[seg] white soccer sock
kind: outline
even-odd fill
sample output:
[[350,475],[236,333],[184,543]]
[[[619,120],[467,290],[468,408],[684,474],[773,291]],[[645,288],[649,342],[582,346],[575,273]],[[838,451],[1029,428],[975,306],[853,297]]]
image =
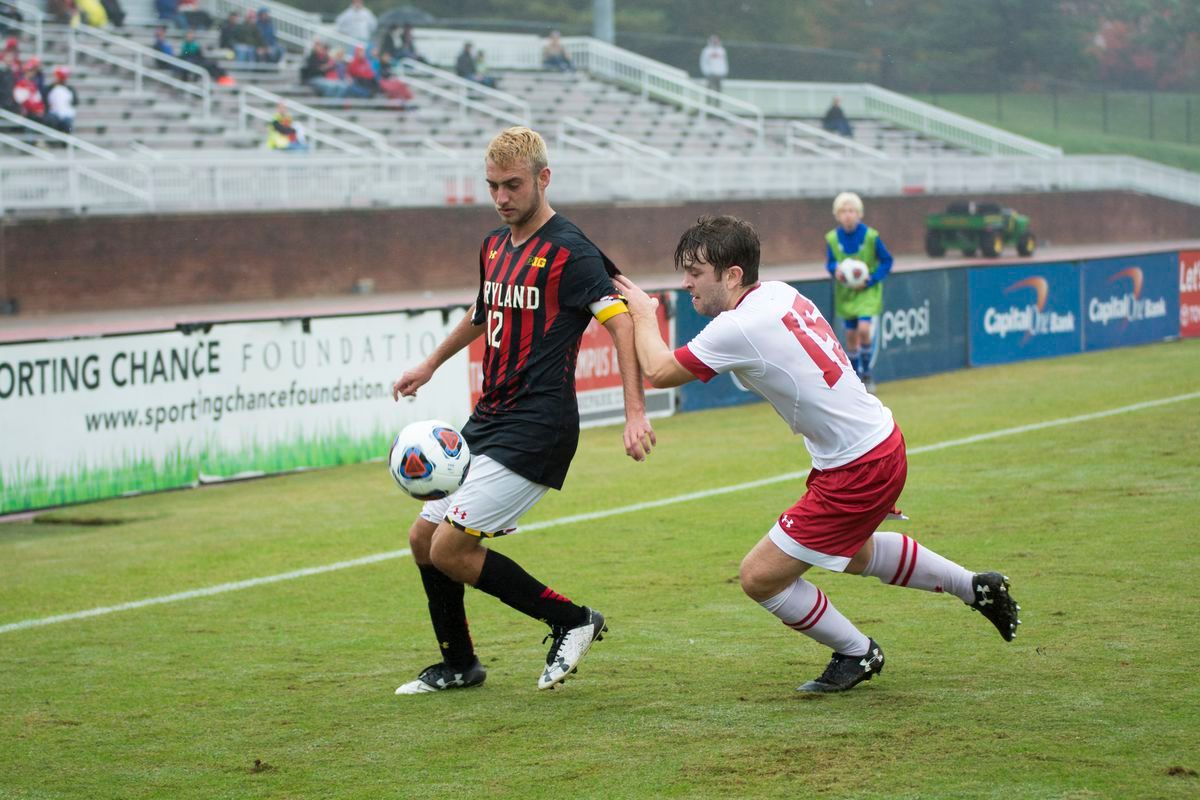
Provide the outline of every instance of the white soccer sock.
[[924,547],[908,536],[894,532],[877,532],[872,536],[873,552],[871,560],[862,574],[877,578],[882,582],[893,585],[936,592],[946,592],[957,596],[966,603],[973,602],[972,572]]
[[759,604],[776,616],[787,626],[842,654],[856,656],[867,654],[870,639],[860,631],[830,603],[824,593],[815,586],[799,577],[795,582],[778,595]]

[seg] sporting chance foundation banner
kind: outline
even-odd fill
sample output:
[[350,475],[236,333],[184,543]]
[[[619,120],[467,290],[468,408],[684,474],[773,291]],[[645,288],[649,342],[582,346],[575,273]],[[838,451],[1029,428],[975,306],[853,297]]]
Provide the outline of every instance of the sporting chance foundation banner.
[[443,366],[414,399],[391,400],[391,381],[429,354],[466,311],[441,309],[414,313],[219,324],[194,330],[0,345],[0,514],[240,477],[356,462],[385,456],[392,437],[408,422],[435,417],[460,426],[469,413],[465,351]]

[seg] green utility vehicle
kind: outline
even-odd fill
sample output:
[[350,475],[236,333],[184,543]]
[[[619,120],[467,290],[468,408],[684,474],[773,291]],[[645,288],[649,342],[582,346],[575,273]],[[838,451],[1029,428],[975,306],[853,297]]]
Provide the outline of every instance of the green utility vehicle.
[[974,256],[977,251],[988,257],[998,257],[1006,244],[1014,243],[1020,256],[1031,256],[1036,248],[1036,237],[1029,227],[1028,217],[994,203],[956,202],[950,204],[944,213],[929,214],[926,218],[925,250],[930,257],[940,257],[950,249],[960,250],[964,256]]

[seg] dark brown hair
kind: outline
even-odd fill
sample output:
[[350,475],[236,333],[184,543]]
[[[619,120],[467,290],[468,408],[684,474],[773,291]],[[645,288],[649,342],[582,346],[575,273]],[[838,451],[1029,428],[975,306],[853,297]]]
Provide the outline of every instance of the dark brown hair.
[[699,218],[697,223],[684,232],[680,239],[674,254],[676,269],[684,269],[699,261],[712,265],[717,276],[721,276],[725,269],[735,265],[741,267],[743,274],[741,285],[748,286],[757,283],[760,257],[760,242],[754,227],[747,221],[729,215],[707,215]]

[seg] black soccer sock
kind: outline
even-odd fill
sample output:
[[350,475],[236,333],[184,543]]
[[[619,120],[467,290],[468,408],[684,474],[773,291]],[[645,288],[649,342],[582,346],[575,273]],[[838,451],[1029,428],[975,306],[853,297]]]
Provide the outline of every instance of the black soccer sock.
[[494,596],[511,607],[525,614],[554,626],[573,627],[584,624],[587,618],[584,608],[545,586],[527,573],[515,562],[502,554],[489,549],[486,554],[476,588]]
[[454,581],[431,564],[418,564],[428,603],[429,613],[442,656],[443,661],[449,666],[457,668],[470,666],[476,660],[464,606],[464,585]]

